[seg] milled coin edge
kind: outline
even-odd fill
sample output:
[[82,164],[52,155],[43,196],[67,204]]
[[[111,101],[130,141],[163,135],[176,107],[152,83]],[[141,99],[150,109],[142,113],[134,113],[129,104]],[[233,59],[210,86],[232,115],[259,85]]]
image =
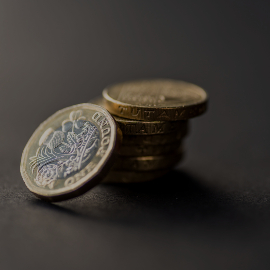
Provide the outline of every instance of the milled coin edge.
[[122,102],[117,100],[113,98],[109,95],[109,89],[116,85],[120,83],[116,83],[108,86],[103,90],[102,95],[104,99],[104,106],[110,113],[114,114],[119,117],[136,120],[151,121],[170,121],[187,120],[198,116],[204,113],[207,109],[208,99],[208,95],[206,91],[198,85],[183,81],[179,80],[169,79],[151,79],[147,80],[146,79],[142,80],[128,81],[119,84],[153,80],[154,81],[165,81],[180,82],[197,88],[201,92],[202,96],[202,101],[187,105],[184,105],[176,107],[152,107],[140,105],[136,105]]

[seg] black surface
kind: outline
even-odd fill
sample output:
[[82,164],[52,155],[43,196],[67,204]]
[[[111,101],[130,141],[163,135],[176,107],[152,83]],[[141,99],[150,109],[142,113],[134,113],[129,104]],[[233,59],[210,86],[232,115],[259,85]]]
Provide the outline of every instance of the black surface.
[[[269,50],[270,46],[269,29],[269,1],[109,1],[32,1],[0,0],[0,116],[1,120],[0,169],[1,214],[0,219],[0,269],[220,269],[270,269],[270,185],[269,70]],[[204,87],[210,95],[210,105],[208,113],[192,121],[192,131],[187,143],[188,154],[184,163],[175,171],[156,182],[127,186],[100,185],[82,197],[58,204],[48,204],[34,197],[25,186],[19,172],[20,155],[31,134],[40,123],[57,110],[70,105],[85,102],[99,94],[107,84],[125,80],[150,77],[162,77],[186,80]]]

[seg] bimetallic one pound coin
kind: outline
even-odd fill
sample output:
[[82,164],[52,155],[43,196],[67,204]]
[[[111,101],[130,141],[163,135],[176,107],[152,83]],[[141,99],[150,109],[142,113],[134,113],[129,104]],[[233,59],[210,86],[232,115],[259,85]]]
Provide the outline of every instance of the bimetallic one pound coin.
[[[170,133],[176,131],[187,133],[188,124],[187,121],[183,120],[177,121],[143,121],[128,119],[116,116],[113,116],[119,127],[122,131],[124,136],[125,135],[150,135],[163,134]],[[97,97],[97,98],[90,100],[89,103],[97,104],[97,105],[105,107],[105,99],[102,97]]]
[[73,106],[58,111],[40,125],[29,140],[23,152],[21,162],[20,170],[25,183],[31,192],[43,199],[50,201],[59,201],[72,198],[82,194],[87,191],[101,181],[108,171],[113,163],[114,158],[120,138],[117,132],[117,127],[115,122],[112,117],[104,108],[86,103]]
[[118,156],[112,168],[112,170],[117,171],[117,170],[128,171],[147,171],[160,170],[169,169],[173,167],[182,159],[183,155],[182,151],[177,152],[179,153],[170,154],[170,155],[156,156],[152,156],[130,157],[126,157]]
[[146,80],[126,82],[109,86],[103,90],[104,104],[105,108],[111,113],[120,117],[131,119],[151,121],[169,121],[186,120],[200,115],[206,111],[207,99],[207,94],[203,89],[196,85],[181,81],[165,79],[155,79],[153,80]]
[[165,175],[169,170],[156,170],[154,171],[147,171],[141,172],[131,171],[133,172],[127,171],[110,171],[106,177],[102,180],[102,183],[139,183],[153,180],[161,177]]

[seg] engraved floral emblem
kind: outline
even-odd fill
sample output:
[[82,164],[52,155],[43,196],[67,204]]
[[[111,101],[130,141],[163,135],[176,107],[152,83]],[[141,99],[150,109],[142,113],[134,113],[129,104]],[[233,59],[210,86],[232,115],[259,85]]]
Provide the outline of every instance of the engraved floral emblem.
[[96,126],[92,122],[86,121],[86,117],[82,116],[82,110],[72,111],[68,119],[62,122],[62,126],[55,130],[54,131],[51,127],[44,132],[39,141],[39,147],[35,156],[30,157],[30,166],[33,173],[36,169],[38,171],[34,180],[38,186],[53,188],[57,179],[64,178],[82,169],[82,167],[97,153],[100,135]]

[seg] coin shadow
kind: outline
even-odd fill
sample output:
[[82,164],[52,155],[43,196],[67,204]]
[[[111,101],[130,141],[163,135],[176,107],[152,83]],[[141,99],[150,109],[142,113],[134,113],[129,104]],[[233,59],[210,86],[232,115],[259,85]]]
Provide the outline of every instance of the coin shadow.
[[216,227],[223,230],[229,227],[241,229],[249,225],[253,226],[248,215],[244,212],[240,211],[237,205],[229,194],[222,191],[218,184],[214,185],[207,180],[182,170],[174,170],[160,178],[153,181],[137,184],[130,184],[126,185],[122,184],[114,185],[108,185],[108,189],[112,188],[118,197],[126,198],[125,202],[126,206],[129,211],[123,211],[120,215],[119,212],[122,208],[115,206],[115,213],[123,219],[127,217],[132,221],[143,223],[155,224],[155,226],[161,226],[165,223],[169,223],[173,226],[194,224],[212,227],[214,223]]
[[60,214],[64,214],[76,217],[80,217],[82,215],[78,212],[63,206],[52,203],[45,201],[42,200],[38,198],[34,198],[31,200],[31,204],[38,207],[48,210],[55,211],[53,212],[57,212]]
[[[228,212],[237,214],[230,200],[220,191],[206,183],[204,179],[196,177],[187,172],[179,170],[174,170],[169,173],[155,180],[149,182],[134,184],[118,184],[113,186],[118,189],[117,193],[121,192],[123,197],[128,195],[130,203],[138,208],[146,208],[151,210],[155,209],[156,213],[166,216],[166,218],[180,218],[197,219],[198,215],[202,217],[213,216],[224,216],[224,212]],[[107,186],[111,187],[114,185],[109,185]]]
[[245,222],[245,217],[241,216],[235,207],[231,202],[222,192],[210,186],[201,178],[195,177],[187,172],[179,170],[174,170],[160,178],[149,182],[129,184],[102,184],[97,187],[83,196],[69,201],[58,204],[52,204],[36,199],[32,201],[35,205],[70,216],[101,222],[112,223],[132,224],[141,223],[156,223],[157,219],[167,222],[203,222],[211,220],[219,221],[225,224],[228,220],[228,216],[236,222]]

